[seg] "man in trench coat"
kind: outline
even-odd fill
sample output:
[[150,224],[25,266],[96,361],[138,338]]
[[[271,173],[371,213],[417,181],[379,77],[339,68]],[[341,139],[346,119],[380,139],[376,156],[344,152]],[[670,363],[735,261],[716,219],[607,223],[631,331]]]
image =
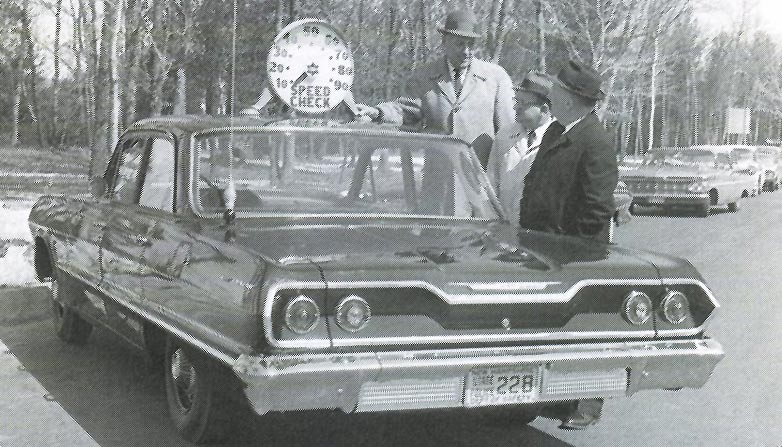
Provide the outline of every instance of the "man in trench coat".
[[357,103],[358,112],[378,122],[410,125],[421,131],[450,135],[463,140],[469,144],[476,143],[476,153],[485,170],[491,145],[497,130],[514,122],[513,92],[511,79],[505,70],[500,66],[474,57],[475,40],[480,37],[478,20],[470,10],[462,10],[449,13],[443,27],[438,30],[443,36],[443,56],[422,65],[412,72],[405,85],[403,95],[395,101],[382,103],[374,107]]

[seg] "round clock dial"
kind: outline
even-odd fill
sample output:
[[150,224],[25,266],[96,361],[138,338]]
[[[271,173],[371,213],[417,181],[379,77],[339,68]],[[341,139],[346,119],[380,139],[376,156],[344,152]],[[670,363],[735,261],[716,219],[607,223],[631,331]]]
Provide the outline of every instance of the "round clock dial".
[[275,39],[267,58],[267,71],[270,86],[279,98],[292,108],[302,113],[315,114],[326,112],[337,106],[352,87],[354,72],[353,58],[350,49],[338,31],[324,21],[311,19],[304,19],[292,23],[283,29]]

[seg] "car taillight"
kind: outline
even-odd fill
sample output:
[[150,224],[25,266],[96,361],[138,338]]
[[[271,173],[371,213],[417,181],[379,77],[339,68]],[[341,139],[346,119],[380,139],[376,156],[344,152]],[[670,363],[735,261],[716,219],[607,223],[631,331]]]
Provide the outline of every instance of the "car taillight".
[[652,313],[653,306],[651,300],[647,294],[637,291],[633,291],[628,294],[623,303],[623,317],[629,322],[635,325],[642,325],[648,320]]
[[342,299],[339,303],[336,309],[336,321],[339,327],[350,332],[356,332],[364,328],[368,323],[371,317],[371,309],[367,302],[363,299],[355,295],[349,295]]
[[285,308],[285,323],[290,330],[298,334],[305,334],[313,330],[319,322],[321,314],[319,308],[313,300],[304,295],[299,295],[289,301]]
[[660,307],[662,315],[667,322],[674,324],[682,323],[686,318],[689,312],[689,301],[683,293],[676,291],[669,291],[662,301]]

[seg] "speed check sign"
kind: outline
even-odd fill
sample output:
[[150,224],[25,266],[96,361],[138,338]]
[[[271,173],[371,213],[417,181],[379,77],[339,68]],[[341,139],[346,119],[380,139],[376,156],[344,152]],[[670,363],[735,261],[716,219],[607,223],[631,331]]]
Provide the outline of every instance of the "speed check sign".
[[337,30],[325,21],[314,19],[303,19],[294,22],[284,28],[276,37],[267,57],[267,69],[269,86],[279,98],[294,110],[307,114],[317,114],[326,112],[334,108],[346,97],[352,86],[354,75],[354,64],[352,54],[345,40]]

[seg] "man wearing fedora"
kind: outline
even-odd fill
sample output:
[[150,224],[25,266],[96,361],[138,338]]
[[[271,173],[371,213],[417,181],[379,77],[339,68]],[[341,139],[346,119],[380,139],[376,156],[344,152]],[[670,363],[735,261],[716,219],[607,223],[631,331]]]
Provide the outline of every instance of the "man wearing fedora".
[[580,62],[569,61],[553,80],[551,93],[552,111],[564,128],[564,132],[553,141],[542,144],[526,178],[521,206],[521,226],[525,228],[575,236],[601,242],[608,243],[612,216],[615,210],[613,192],[617,184],[618,174],[614,145],[612,139],[595,114],[595,104],[606,96],[601,90],[601,79],[598,73],[590,67]]
[[520,203],[522,196],[525,176],[528,172],[542,142],[549,142],[558,137],[565,129],[553,116],[551,110],[550,92],[552,81],[543,73],[529,72],[518,86],[514,87],[515,97],[516,123],[502,129],[498,133],[489,156],[487,173],[510,222],[515,225],[519,224]]
[[486,167],[491,142],[499,129],[512,123],[514,114],[512,82],[506,71],[498,65],[475,58],[474,51],[476,40],[480,37],[478,21],[471,10],[459,10],[447,14],[444,26],[438,29],[442,35],[443,56],[422,65],[414,71],[406,82],[403,96],[395,101],[382,103],[375,107],[357,103],[359,114],[367,116],[378,122],[412,125],[421,131],[451,135],[472,144],[479,138],[478,155],[483,167]]

